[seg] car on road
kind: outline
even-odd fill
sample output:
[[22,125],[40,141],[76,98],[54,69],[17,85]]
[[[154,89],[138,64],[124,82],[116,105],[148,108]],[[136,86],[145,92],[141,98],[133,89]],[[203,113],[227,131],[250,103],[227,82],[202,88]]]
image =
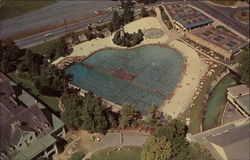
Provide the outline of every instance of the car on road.
[[239,7],[237,6],[231,6],[231,8],[235,9]]
[[53,33],[49,32],[50,33],[47,33],[43,36],[47,37],[50,37],[54,35]]

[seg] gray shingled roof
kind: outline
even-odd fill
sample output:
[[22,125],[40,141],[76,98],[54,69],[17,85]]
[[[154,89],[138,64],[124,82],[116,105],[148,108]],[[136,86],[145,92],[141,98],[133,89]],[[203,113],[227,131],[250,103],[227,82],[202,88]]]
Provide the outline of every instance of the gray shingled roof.
[[234,160],[249,160],[250,157],[249,152],[250,140],[249,136],[250,138],[249,132],[250,134],[250,128],[249,123],[239,127],[235,127],[235,128],[219,135],[208,137],[207,138],[208,141],[217,145],[223,148],[226,155],[228,159]]

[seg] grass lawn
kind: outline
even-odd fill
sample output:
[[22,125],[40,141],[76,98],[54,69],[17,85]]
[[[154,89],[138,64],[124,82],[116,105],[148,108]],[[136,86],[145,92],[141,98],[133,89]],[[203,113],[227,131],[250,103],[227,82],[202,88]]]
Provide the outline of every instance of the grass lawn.
[[189,113],[190,121],[189,130],[192,134],[197,133],[200,131],[200,125],[202,124],[202,120],[204,109],[205,111],[204,103],[203,101],[205,96],[208,92],[211,86],[210,86],[214,79],[224,70],[224,66],[220,66],[216,68],[215,73],[206,80],[200,93],[197,98],[193,101],[194,104],[190,110]]
[[57,2],[55,1],[57,0],[31,0],[27,1],[23,0],[19,1],[15,0],[6,0],[6,3],[1,7],[0,12],[0,21],[10,18],[22,15],[23,14],[37,10],[46,6],[50,5]]
[[13,73],[9,73],[8,75],[18,84],[24,88],[30,93],[37,97],[46,104],[52,109],[55,111],[60,111],[59,108],[59,102],[57,98],[57,97],[48,96],[42,95],[40,95],[38,90],[37,90],[32,82],[28,80],[21,78],[17,76]]
[[[113,148],[109,148],[99,151],[95,153],[91,156],[91,160],[139,160],[141,159],[140,154],[142,150],[142,148],[140,147],[130,147],[133,150],[129,151],[129,147],[122,147],[121,151],[113,151]],[[110,155],[108,155],[108,152],[110,152]]]
[[44,56],[48,55],[48,53],[50,53],[54,50],[56,49],[56,45],[58,41],[58,39],[52,39],[54,40],[47,41],[43,43],[33,46],[29,48],[33,53],[37,53]]

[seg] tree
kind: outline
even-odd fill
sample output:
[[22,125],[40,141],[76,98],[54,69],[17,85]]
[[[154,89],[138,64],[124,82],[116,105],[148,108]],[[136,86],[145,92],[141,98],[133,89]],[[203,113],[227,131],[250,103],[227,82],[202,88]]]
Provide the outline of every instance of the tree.
[[108,128],[108,122],[107,118],[105,114],[105,111],[100,98],[97,98],[92,95],[94,94],[89,94],[85,95],[82,111],[81,119],[83,123],[82,124],[82,128],[85,129],[89,130],[92,133],[96,132],[101,133],[105,133]]
[[95,38],[96,38],[94,34],[93,34],[89,31],[85,32],[84,34],[87,38],[89,41]]
[[69,48],[67,43],[66,42],[65,37],[61,37],[58,42],[57,44],[56,51],[56,55],[57,57],[66,56],[68,53],[68,48]]
[[112,33],[114,29],[113,30],[113,26],[111,22],[109,22],[108,25],[108,30]]
[[52,66],[49,66],[41,72],[41,74],[34,77],[34,84],[41,94],[52,96],[58,96],[58,97],[62,95],[64,91],[67,87],[67,81],[62,70],[57,69],[56,67],[51,65]]
[[141,10],[141,15],[142,17],[146,17],[150,15],[149,14],[147,10],[146,10],[144,6]]
[[15,62],[9,62],[7,59],[3,59],[1,63],[1,67],[2,71],[6,73],[15,71],[16,70],[16,66]]
[[125,23],[127,23],[133,21],[134,17],[134,13],[129,7],[125,7],[127,8],[124,8],[124,12],[122,16]]
[[115,30],[119,29],[119,28],[121,24],[121,17],[119,16],[117,11],[116,10],[113,14],[112,21],[111,21],[113,25],[113,30]]
[[188,151],[187,148],[188,147],[188,143],[185,138],[186,137],[187,129],[186,125],[180,121],[175,119],[176,120],[173,120],[168,124],[158,129],[155,134],[156,137],[165,137],[171,142],[172,146],[173,156],[175,156],[179,154],[183,154],[186,155]]
[[105,38],[105,35],[103,33],[99,32],[95,35],[97,35],[97,37],[101,38]]
[[31,50],[27,49],[24,57],[24,61],[20,64],[21,65],[17,67],[20,69],[22,70],[20,71],[24,71],[26,70],[32,78],[33,77],[39,75],[40,75],[41,71],[41,66],[43,65],[44,61],[44,57],[39,54],[35,53],[34,54]]
[[62,95],[61,99],[63,106],[63,110],[65,110],[61,113],[62,119],[65,123],[67,126],[75,128],[80,128],[81,123],[82,125],[81,114],[83,101],[83,97],[81,97],[75,94],[66,94],[66,93]]
[[19,63],[19,58],[23,56],[24,54],[24,50],[19,49],[19,47],[17,47],[14,41],[9,39],[5,39],[7,40],[1,40],[0,49],[0,66],[2,71],[6,73],[8,72],[12,72],[16,70],[16,68]]
[[143,39],[143,34],[141,30],[139,28],[138,33],[128,34],[130,33],[125,33],[123,38],[120,37],[120,31],[117,31],[114,36],[113,41],[112,39],[113,43],[114,43],[121,46],[125,46],[129,47],[134,46],[140,43]]
[[132,123],[136,121],[137,117],[136,111],[133,106],[129,104],[125,104],[125,106],[124,104],[121,110],[120,121],[119,119],[120,126],[124,128],[124,127],[128,127],[131,126]]
[[141,159],[144,160],[166,160],[170,158],[172,153],[171,146],[171,142],[167,141],[168,140],[164,137],[160,137],[150,136],[152,137],[148,137],[146,141],[143,145],[143,149],[141,155]]
[[241,80],[245,82],[249,87],[250,85],[250,68],[249,64],[250,60],[250,56],[249,45],[242,53],[239,58],[238,61],[239,65],[240,64],[238,68],[238,71],[241,77]]
[[148,114],[148,119],[147,120],[149,124],[153,126],[154,125],[156,124],[159,118],[159,116],[158,109],[156,105],[154,105],[150,106],[147,110]]
[[88,29],[90,33],[93,29],[90,24],[89,26],[88,24]]

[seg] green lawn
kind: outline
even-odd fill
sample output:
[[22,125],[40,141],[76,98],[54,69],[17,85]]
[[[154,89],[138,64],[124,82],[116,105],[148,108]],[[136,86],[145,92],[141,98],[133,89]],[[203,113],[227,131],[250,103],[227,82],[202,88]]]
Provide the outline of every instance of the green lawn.
[[22,1],[12,0],[6,0],[6,3],[1,7],[0,12],[0,21],[10,18],[22,15],[23,14],[37,10],[46,6],[50,5],[57,2],[55,1],[57,0],[33,0],[27,1],[20,0]]
[[211,96],[210,96],[206,106],[206,111],[203,123],[203,130],[206,130],[217,126],[221,124],[220,123],[225,106],[227,100],[226,95],[227,97],[227,88],[231,86],[236,85],[237,83],[233,75],[231,74],[229,74],[220,81],[213,90]]
[[58,106],[59,102],[57,98],[57,97],[48,96],[42,95],[40,95],[38,90],[37,90],[32,82],[28,80],[21,78],[17,76],[13,73],[9,73],[8,75],[18,84],[20,85],[27,90],[29,90],[27,91],[40,99],[40,100],[46,104],[52,109],[55,111],[60,111]]
[[196,99],[194,101],[194,106],[190,109],[189,114],[190,119],[189,132],[193,133],[191,134],[198,133],[200,130],[200,126],[202,123],[202,118],[204,110],[205,110],[204,103],[203,101],[205,96],[208,92],[210,88],[210,86],[213,80],[224,70],[224,66],[220,66],[216,68],[215,73],[206,80],[200,93]]
[[58,39],[52,39],[54,40],[47,41],[43,43],[39,44],[29,48],[33,53],[37,53],[44,56],[48,55],[48,53],[54,52],[52,51],[56,49],[56,45],[58,41]]
[[[91,156],[91,160],[140,160],[140,154],[142,150],[142,148],[140,147],[130,147],[133,150],[129,151],[129,147],[122,147],[121,151],[113,151],[113,148],[110,148],[99,151],[95,153]],[[108,152],[110,152],[110,155],[108,155]]]

